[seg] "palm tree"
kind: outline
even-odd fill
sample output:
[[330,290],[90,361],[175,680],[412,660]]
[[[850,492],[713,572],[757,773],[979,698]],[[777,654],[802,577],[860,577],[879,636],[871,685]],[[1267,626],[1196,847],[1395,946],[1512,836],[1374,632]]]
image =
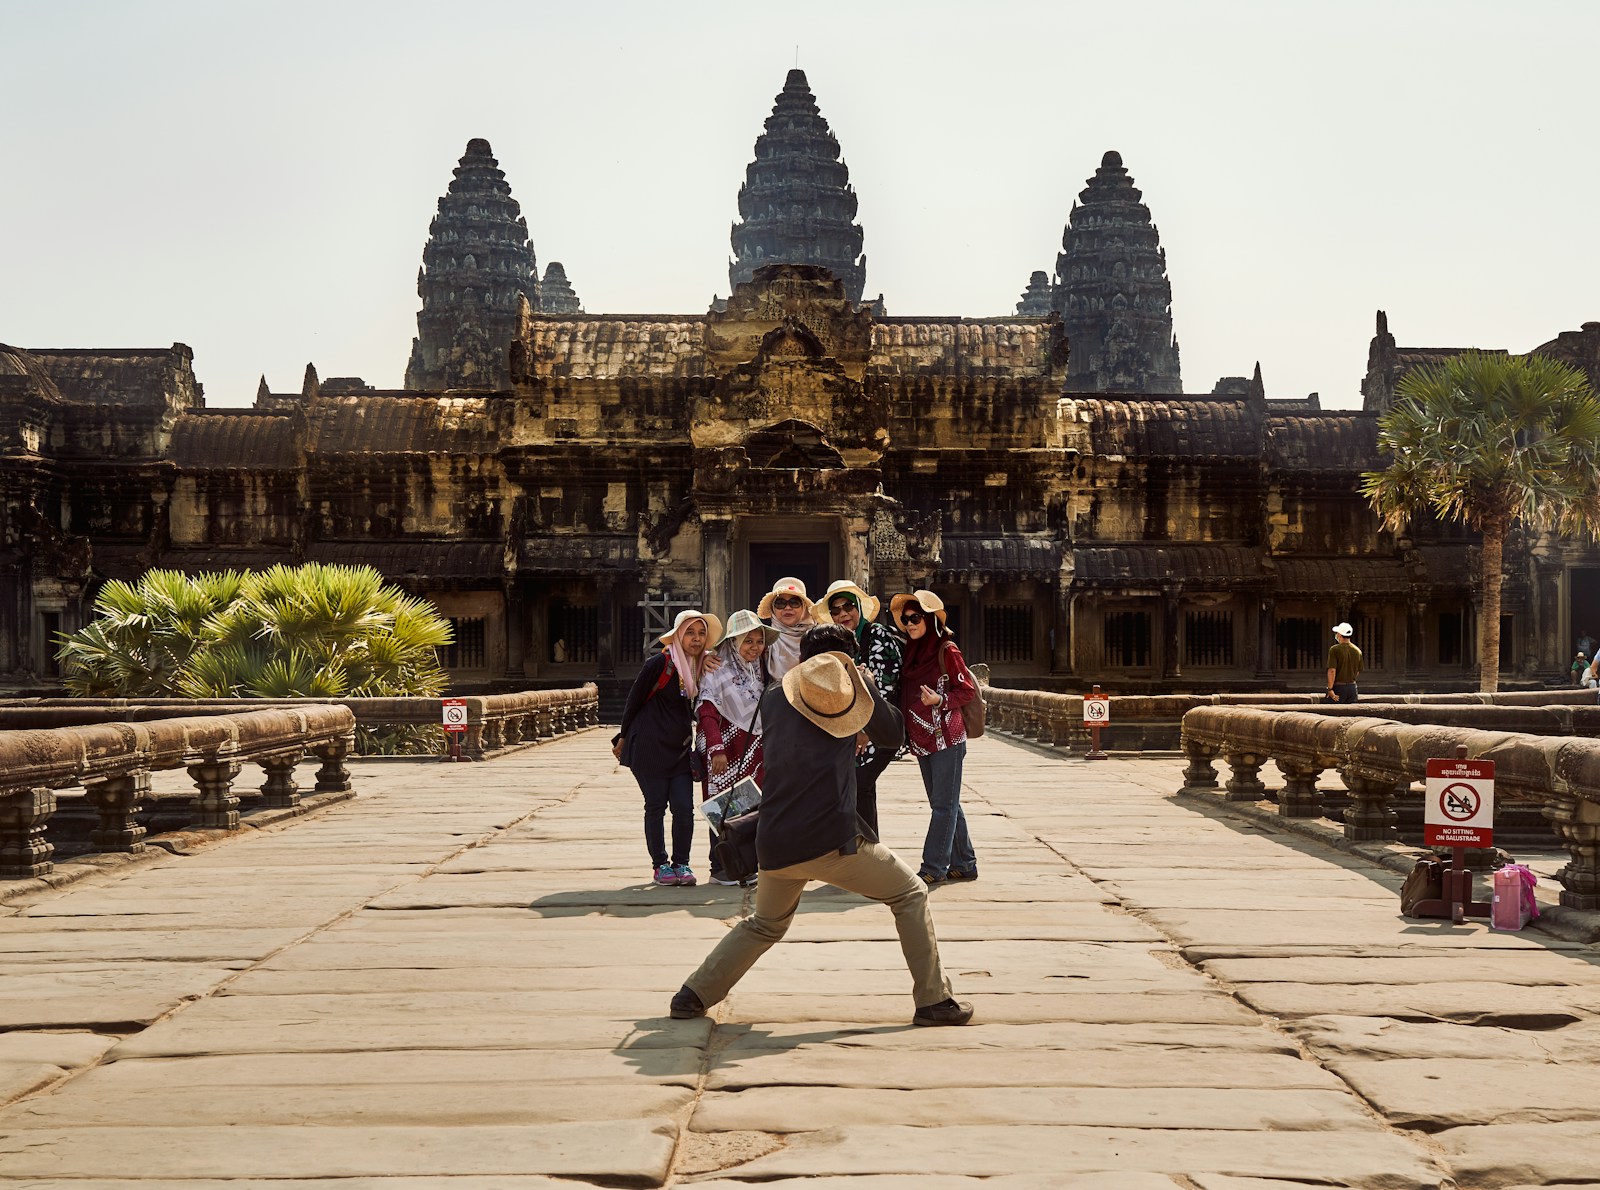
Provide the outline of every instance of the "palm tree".
[[1535,530],[1592,531],[1600,522],[1595,466],[1600,449],[1600,403],[1582,371],[1545,357],[1467,351],[1436,367],[1416,369],[1401,380],[1393,407],[1380,418],[1378,446],[1394,456],[1387,470],[1364,473],[1361,488],[1389,531],[1401,531],[1419,511],[1466,525],[1481,533],[1480,690],[1498,690],[1503,547],[1510,528],[1519,524]]
[[169,571],[150,571],[136,584],[108,583],[95,603],[100,616],[79,632],[63,637],[60,652],[67,686],[76,694],[110,696],[264,697],[269,698],[407,695],[438,695],[448,684],[436,651],[451,642],[451,628],[431,604],[387,585],[371,567],[307,564],[299,567],[277,566],[262,572],[185,575]]

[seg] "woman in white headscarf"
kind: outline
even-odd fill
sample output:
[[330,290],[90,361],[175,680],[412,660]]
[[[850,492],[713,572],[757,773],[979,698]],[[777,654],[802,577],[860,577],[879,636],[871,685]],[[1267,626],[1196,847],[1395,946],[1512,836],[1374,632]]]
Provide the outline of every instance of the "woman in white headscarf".
[[760,602],[756,614],[759,619],[770,620],[771,626],[778,634],[772,641],[767,662],[769,681],[780,682],[789,669],[800,662],[800,641],[812,624],[810,617],[813,602],[807,595],[805,583],[796,577],[780,578]]

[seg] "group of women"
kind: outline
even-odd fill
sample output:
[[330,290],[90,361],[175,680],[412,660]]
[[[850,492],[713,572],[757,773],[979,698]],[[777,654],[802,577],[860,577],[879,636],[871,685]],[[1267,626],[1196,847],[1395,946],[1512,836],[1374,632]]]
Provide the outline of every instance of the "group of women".
[[[880,602],[848,579],[833,583],[819,602],[809,598],[803,581],[784,577],[762,598],[757,609],[734,612],[725,629],[717,615],[690,609],[678,614],[671,629],[660,637],[661,651],[644,664],[631,690],[612,749],[632,771],[645,799],[644,833],[656,884],[693,886],[698,881],[689,863],[695,833],[694,792],[697,783],[703,799],[715,796],[748,777],[763,781],[760,704],[763,691],[800,661],[800,640],[814,624],[833,622],[855,634],[858,663],[870,673],[884,699],[903,711],[907,748],[917,758],[930,808],[919,876],[929,884],[977,879],[976,855],[959,798],[967,737],[961,708],[977,696],[977,686],[948,630],[943,602],[930,590],[895,595],[889,602],[889,623],[879,622]],[[862,734],[857,741],[857,812],[874,839],[879,835],[877,781],[897,753],[875,747]],[[671,812],[671,849],[666,838],[667,811]],[[735,884],[713,870],[713,881]]]

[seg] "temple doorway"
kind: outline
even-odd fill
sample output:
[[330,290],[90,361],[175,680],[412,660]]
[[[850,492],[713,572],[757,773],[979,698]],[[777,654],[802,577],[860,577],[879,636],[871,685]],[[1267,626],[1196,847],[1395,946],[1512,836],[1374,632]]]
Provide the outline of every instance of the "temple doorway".
[[1600,640],[1600,567],[1575,567],[1570,570],[1570,617],[1566,636],[1557,655],[1565,662],[1570,662],[1577,638],[1585,632]]
[[825,541],[805,542],[751,542],[748,547],[749,600],[744,606],[755,609],[761,599],[781,577],[795,577],[803,582],[809,595],[814,599],[819,597],[827,588],[830,563],[830,544]]

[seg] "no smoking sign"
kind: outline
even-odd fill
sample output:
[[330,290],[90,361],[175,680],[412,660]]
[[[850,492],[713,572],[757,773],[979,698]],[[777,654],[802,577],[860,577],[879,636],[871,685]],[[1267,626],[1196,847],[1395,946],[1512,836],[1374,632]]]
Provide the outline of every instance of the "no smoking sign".
[[1494,762],[1480,760],[1430,759],[1427,763],[1425,802],[1425,844],[1429,846],[1480,847],[1492,846],[1494,809]]

